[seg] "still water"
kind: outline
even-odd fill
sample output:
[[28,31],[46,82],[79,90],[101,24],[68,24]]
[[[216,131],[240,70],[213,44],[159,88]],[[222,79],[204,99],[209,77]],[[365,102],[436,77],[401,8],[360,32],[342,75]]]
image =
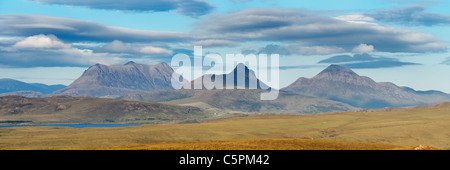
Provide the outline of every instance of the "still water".
[[17,127],[35,126],[50,126],[67,127],[79,128],[94,127],[119,127],[134,126],[138,126],[142,124],[43,124],[41,125],[0,125],[0,128]]

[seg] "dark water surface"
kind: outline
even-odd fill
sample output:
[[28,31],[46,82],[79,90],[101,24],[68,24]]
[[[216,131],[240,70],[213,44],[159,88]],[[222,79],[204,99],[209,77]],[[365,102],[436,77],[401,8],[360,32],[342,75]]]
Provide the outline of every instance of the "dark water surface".
[[68,127],[78,128],[95,127],[121,127],[134,126],[138,126],[142,124],[43,124],[41,125],[0,125],[0,128],[17,127],[35,126],[51,126]]

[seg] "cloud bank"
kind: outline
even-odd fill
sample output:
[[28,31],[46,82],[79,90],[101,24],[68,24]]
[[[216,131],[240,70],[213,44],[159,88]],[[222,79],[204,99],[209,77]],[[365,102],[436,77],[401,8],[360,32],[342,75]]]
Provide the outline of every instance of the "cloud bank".
[[[178,32],[141,30],[112,26],[90,21],[68,18],[29,14],[0,14],[0,56],[3,66],[18,67],[61,66],[83,66],[98,62],[111,63],[118,63],[127,58],[137,58],[146,59],[150,57],[166,57],[182,51],[191,50],[191,46],[198,45],[206,47],[226,47],[239,48],[241,44],[260,43],[268,45],[243,50],[242,53],[259,53],[287,55],[324,55],[344,53],[395,52],[413,53],[446,52],[449,45],[430,34],[404,28],[396,28],[373,23],[371,18],[363,15],[349,15],[334,17],[323,16],[313,11],[298,9],[252,8],[220,14],[207,14],[194,23],[194,27],[189,32]],[[403,63],[399,61],[377,59],[376,67],[387,66],[406,65],[412,63]],[[101,45],[88,47],[85,43],[97,43]],[[87,1],[76,1],[72,3],[92,3]],[[178,7],[171,10],[180,10]],[[373,19],[381,19],[374,16]]]
[[335,47],[343,49],[349,53],[357,46],[364,44],[370,45],[365,48],[366,52],[371,45],[377,51],[390,52],[445,52],[447,49],[447,44],[439,40],[435,37],[429,34],[403,28],[395,28],[367,22],[352,22],[340,19],[317,15],[316,13],[300,9],[280,9],[258,8],[253,8],[240,11],[232,12],[224,14],[212,14],[201,20],[196,23],[197,28],[196,31],[200,36],[218,39],[224,39],[238,41],[272,41],[288,43],[295,43],[307,47]]
[[69,66],[78,67],[86,67],[97,63],[110,64],[123,64],[131,58],[146,58],[171,56],[174,52],[169,49],[147,45],[136,46],[129,43],[124,43],[117,40],[105,45],[93,49],[79,48],[69,43],[64,42],[54,35],[49,34],[49,35],[41,34],[19,39],[3,41],[0,46],[0,67],[20,67],[24,68],[31,67],[65,67]]
[[426,12],[426,7],[419,5],[414,5],[406,7],[399,8],[395,8],[377,11],[373,13],[369,13],[364,15],[371,17],[376,20],[382,22],[398,24],[412,26],[425,26],[446,25],[450,25],[450,15],[445,15],[437,13],[430,12]]
[[317,63],[322,64],[338,64],[342,66],[354,69],[359,69],[380,68],[385,68],[398,67],[410,65],[421,65],[417,63],[416,63],[397,61],[399,60],[395,58],[383,57],[374,57],[369,54],[365,53],[361,53],[363,54],[354,54],[353,56],[347,55],[340,55],[331,57],[327,59],[322,60]]
[[128,12],[165,12],[174,11],[180,14],[195,17],[201,16],[209,13],[216,8],[209,3],[203,0],[125,0],[110,0],[106,2],[105,0],[42,0],[31,0],[40,3],[58,5],[64,5],[85,7],[95,9],[112,10],[116,10]]
[[101,53],[121,53],[142,54],[146,54],[156,56],[169,56],[173,54],[173,51],[164,48],[145,45],[143,46],[137,46],[133,45],[130,43],[125,43],[121,41],[117,40],[115,40],[110,43],[96,48],[95,47],[94,52]]
[[126,42],[180,42],[189,41],[193,37],[190,35],[185,33],[162,31],[146,31],[126,28],[110,26],[95,22],[68,18],[28,14],[0,14],[0,35],[15,36],[32,36],[40,34],[52,34],[65,41],[76,42],[82,41],[109,42],[116,40],[120,40]]

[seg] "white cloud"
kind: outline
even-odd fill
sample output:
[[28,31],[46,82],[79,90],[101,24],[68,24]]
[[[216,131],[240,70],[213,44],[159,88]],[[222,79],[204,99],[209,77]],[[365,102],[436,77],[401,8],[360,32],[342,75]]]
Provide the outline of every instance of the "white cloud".
[[328,54],[341,53],[346,51],[342,48],[338,47],[318,46],[305,46],[301,47],[298,47],[298,48],[295,52],[299,54],[306,55],[326,55]]
[[354,23],[370,23],[368,22],[373,21],[375,20],[371,17],[363,15],[344,15],[342,16],[338,16],[333,18],[336,19],[349,22]]
[[[67,66],[89,66],[96,63],[109,64],[123,64],[127,59],[121,58],[119,54],[105,53],[97,53],[89,49],[81,49],[73,46],[60,40],[54,35],[46,35],[41,34],[32,36],[23,38],[6,39],[10,42],[4,46],[0,46],[0,61],[2,61],[1,65],[5,67],[44,67]],[[17,40],[14,42],[10,41]]]
[[234,47],[239,46],[239,44],[235,42],[227,40],[214,39],[211,39],[207,40],[203,40],[197,41],[193,43],[193,46],[213,47]]
[[101,52],[105,52],[120,53],[135,52],[135,50],[133,46],[131,44],[127,43],[122,43],[124,42],[117,40],[115,40],[110,43],[100,47],[96,49],[96,51]]
[[172,55],[173,53],[172,51],[167,49],[156,47],[148,46],[144,46],[146,47],[141,47],[139,51],[140,53],[154,55]]
[[0,14],[0,35],[7,36],[25,36],[41,34],[51,34],[59,37],[65,41],[78,42],[88,41],[91,42],[109,42],[114,40],[118,40],[132,42],[132,41],[145,42],[184,42],[193,38],[193,36],[185,33],[166,31],[153,31],[139,30],[121,27],[110,26],[95,22],[70,18],[46,16],[44,15],[22,14]]
[[16,42],[13,47],[20,49],[51,49],[64,48],[68,48],[72,45],[66,44],[64,43],[55,36],[53,35],[48,35],[38,34],[40,35],[36,35],[28,37],[23,40]]
[[361,44],[357,46],[352,49],[352,52],[355,53],[366,53],[374,51],[374,47],[373,45]]
[[173,51],[164,48],[151,46],[145,45],[147,46],[141,46],[133,45],[130,43],[125,43],[121,41],[117,40],[115,40],[110,43],[95,49],[95,52],[119,53],[126,53],[141,54],[159,56],[165,56],[172,55]]

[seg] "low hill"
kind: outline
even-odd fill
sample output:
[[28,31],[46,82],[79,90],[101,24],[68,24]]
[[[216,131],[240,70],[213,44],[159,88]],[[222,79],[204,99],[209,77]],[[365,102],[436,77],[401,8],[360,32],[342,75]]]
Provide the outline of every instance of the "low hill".
[[66,87],[67,86],[61,85],[47,85],[39,83],[27,83],[20,81],[12,79],[0,79],[0,94],[3,93],[12,93],[22,91],[33,91],[37,93],[48,94]]
[[149,101],[162,102],[171,104],[195,106],[213,110],[220,112],[224,111],[231,113],[235,112],[250,113],[248,114],[257,113],[291,114],[300,114],[323,113],[346,111],[354,111],[356,108],[346,104],[334,101],[280,91],[277,100],[267,101],[260,100],[261,93],[268,93],[264,90],[252,89],[235,89],[233,90],[187,90],[165,91],[124,95],[120,99],[128,100]]
[[0,119],[4,122],[28,122],[33,124],[48,123],[138,123],[167,123],[189,121],[197,121],[206,118],[213,116],[196,107],[182,106],[177,106],[152,102],[144,102],[107,99],[83,97],[58,96],[42,98],[28,98],[20,96],[5,96],[0,98]]

